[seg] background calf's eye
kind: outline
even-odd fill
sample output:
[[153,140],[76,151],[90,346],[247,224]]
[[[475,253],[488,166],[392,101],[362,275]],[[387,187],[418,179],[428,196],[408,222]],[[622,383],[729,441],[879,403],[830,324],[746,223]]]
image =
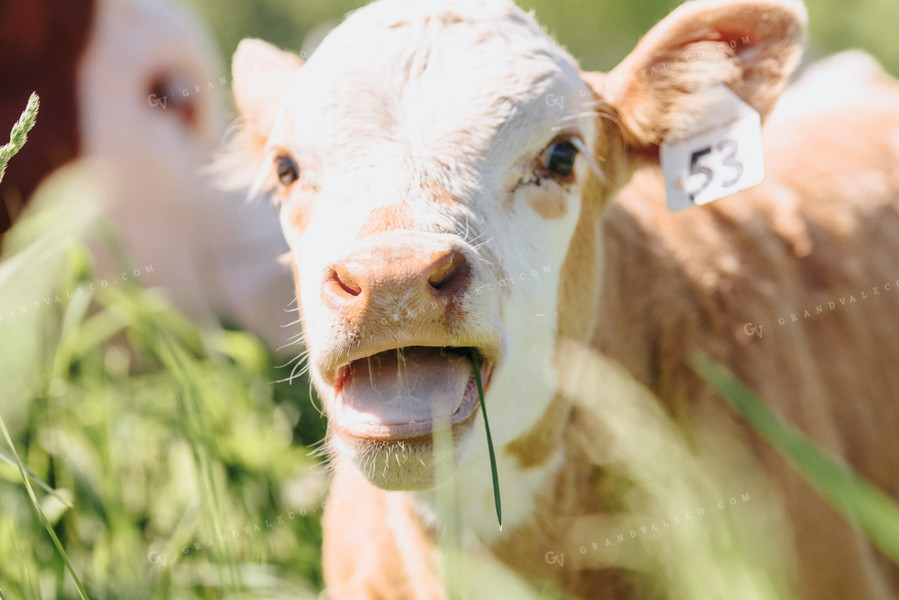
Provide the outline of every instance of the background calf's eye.
[[295,160],[291,157],[287,155],[279,155],[275,160],[275,165],[278,178],[283,185],[289,185],[299,178],[299,168]]
[[569,141],[561,141],[552,144],[545,149],[541,157],[543,165],[551,174],[563,177],[569,177],[573,171],[577,150],[575,146]]

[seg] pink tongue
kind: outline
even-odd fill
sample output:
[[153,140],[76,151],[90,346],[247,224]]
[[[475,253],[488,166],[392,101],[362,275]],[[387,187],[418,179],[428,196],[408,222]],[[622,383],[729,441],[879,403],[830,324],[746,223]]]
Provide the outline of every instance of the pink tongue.
[[437,348],[413,347],[398,351],[388,351],[352,363],[341,391],[342,404],[346,409],[344,417],[359,422],[386,425],[398,425],[450,417],[462,403],[472,371],[471,365],[466,357]]

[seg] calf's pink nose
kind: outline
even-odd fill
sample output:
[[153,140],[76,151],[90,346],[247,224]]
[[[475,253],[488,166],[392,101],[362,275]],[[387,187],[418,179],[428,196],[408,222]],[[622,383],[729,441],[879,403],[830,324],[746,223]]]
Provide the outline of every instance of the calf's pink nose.
[[332,264],[324,281],[323,296],[326,305],[333,310],[354,312],[363,310],[371,304],[405,303],[411,305],[417,305],[428,300],[441,300],[447,302],[465,290],[470,277],[470,267],[462,253],[455,250],[443,250],[427,253],[405,248],[372,248],[352,254]]

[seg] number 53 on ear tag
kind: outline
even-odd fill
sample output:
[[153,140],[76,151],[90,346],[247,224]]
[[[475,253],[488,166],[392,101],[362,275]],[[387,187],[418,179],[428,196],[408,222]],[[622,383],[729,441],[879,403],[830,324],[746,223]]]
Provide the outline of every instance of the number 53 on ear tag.
[[674,139],[666,138],[660,148],[660,160],[665,182],[668,208],[673,211],[708,203],[760,184],[765,179],[760,117],[758,113],[724,85],[720,84],[699,93],[705,94],[708,105],[689,132]]

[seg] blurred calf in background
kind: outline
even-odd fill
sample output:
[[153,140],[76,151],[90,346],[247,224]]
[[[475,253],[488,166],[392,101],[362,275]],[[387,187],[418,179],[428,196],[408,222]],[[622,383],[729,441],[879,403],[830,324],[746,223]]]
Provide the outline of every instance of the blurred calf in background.
[[292,298],[289,278],[275,258],[286,250],[274,212],[265,203],[245,204],[242,195],[230,195],[211,189],[202,173],[225,129],[222,93],[228,87],[227,74],[217,66],[209,37],[196,19],[161,0],[11,0],[0,5],[0,123],[13,124],[33,90],[41,96],[40,117],[21,155],[13,161],[0,188],[0,235],[12,226],[43,179],[67,162],[88,156],[100,165],[110,193],[108,213],[124,243],[125,257],[97,249],[100,273],[111,273],[123,257],[142,269],[141,283],[163,287],[168,298],[192,318],[211,323],[219,316],[262,336],[271,347],[281,346],[289,335],[281,325],[293,319],[286,310]]

